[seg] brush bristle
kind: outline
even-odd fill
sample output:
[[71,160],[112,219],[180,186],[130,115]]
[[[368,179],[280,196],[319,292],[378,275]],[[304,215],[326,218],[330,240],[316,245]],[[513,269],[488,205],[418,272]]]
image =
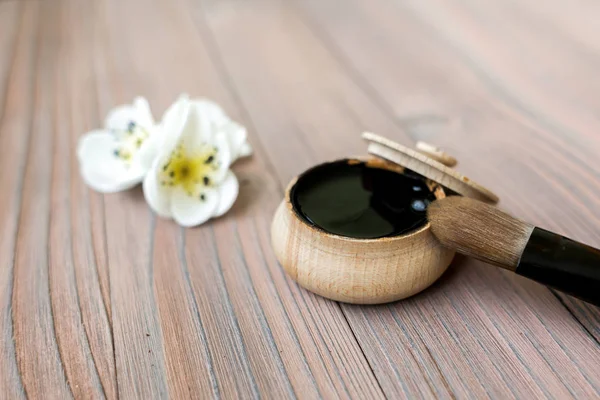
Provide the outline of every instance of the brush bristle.
[[486,262],[512,270],[516,268],[534,227],[516,219],[494,207],[479,201],[463,197],[454,196],[435,201],[428,208],[428,216],[433,234],[444,246],[455,249],[461,253]]

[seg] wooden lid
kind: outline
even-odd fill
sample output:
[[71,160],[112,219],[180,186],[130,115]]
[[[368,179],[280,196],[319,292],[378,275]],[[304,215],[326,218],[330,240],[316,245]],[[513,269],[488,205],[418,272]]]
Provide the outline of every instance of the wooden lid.
[[479,200],[488,203],[496,204],[500,199],[489,190],[466,177],[456,171],[429,157],[416,151],[401,145],[393,141],[370,132],[364,132],[361,137],[369,142],[368,152],[375,156],[398,164],[424,176],[461,195]]

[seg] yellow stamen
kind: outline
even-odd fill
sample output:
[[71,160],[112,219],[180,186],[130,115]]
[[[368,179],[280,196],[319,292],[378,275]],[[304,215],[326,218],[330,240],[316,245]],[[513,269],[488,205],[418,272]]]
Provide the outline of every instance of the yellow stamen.
[[114,151],[114,155],[124,161],[128,165],[131,163],[133,156],[138,150],[149,136],[148,131],[139,125],[131,122],[126,129],[126,136],[117,132],[118,147]]
[[201,200],[205,200],[205,195],[202,193],[204,189],[212,185],[212,175],[218,167],[216,159],[217,149],[210,146],[202,146],[198,151],[190,152],[180,145],[172,152],[170,157],[164,164],[160,173],[159,180],[163,186],[180,186],[191,196],[197,196]]

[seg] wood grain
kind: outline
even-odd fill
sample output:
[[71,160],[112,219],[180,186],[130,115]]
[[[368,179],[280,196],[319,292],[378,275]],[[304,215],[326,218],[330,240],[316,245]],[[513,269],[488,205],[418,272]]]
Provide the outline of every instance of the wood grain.
[[[600,185],[598,121],[599,7],[590,0],[569,4],[552,0],[541,6],[533,0],[496,2],[461,1],[255,0],[154,0],[0,1],[0,290],[0,398],[416,398],[594,398],[600,396],[600,313],[598,308],[461,256],[435,285],[418,296],[385,306],[355,306],[333,302],[307,292],[287,277],[275,259],[268,235],[271,219],[289,179],[318,162],[367,153],[359,134],[367,129],[410,146],[419,139],[440,147],[459,160],[459,170],[499,194],[501,206],[517,217],[596,246],[600,245],[598,209]],[[184,229],[154,216],[145,203],[140,189],[104,196],[89,190],[80,179],[74,149],[81,134],[100,126],[109,109],[144,94],[149,100],[157,119],[181,91],[215,100],[247,128],[256,154],[234,167],[241,184],[240,197],[229,214],[196,229]]]
[[[13,285],[16,239],[22,198],[21,194],[28,138],[30,130],[28,124],[32,114],[33,82],[38,43],[37,31],[34,27],[39,22],[37,6],[10,3],[0,5],[0,14],[3,24],[2,55],[2,83],[4,96],[0,97],[2,104],[0,124],[0,144],[3,149],[12,149],[7,155],[3,150],[2,167],[0,177],[2,187],[15,189],[6,192],[0,199],[1,234],[0,245],[0,256],[3,267],[0,276],[1,312],[0,384],[3,389],[2,398],[24,398],[25,394],[17,362],[16,348],[14,340],[13,307]],[[4,166],[12,165],[10,173]]]

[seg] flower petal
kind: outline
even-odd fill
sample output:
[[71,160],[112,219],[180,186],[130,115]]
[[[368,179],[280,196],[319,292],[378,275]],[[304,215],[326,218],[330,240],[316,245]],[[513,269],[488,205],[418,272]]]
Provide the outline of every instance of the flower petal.
[[129,189],[139,184],[144,178],[144,171],[137,169],[130,171],[125,171],[115,170],[108,167],[100,168],[95,168],[95,166],[82,166],[80,172],[85,183],[93,189],[102,193],[113,193]]
[[228,121],[229,119],[223,109],[216,103],[208,99],[203,98],[200,98],[192,100],[192,104],[193,104],[206,112],[207,117],[216,124],[221,123],[224,121]]
[[92,164],[118,160],[114,157],[114,151],[116,147],[116,142],[112,134],[103,130],[96,130],[88,133],[79,139],[77,149],[77,155],[80,163],[92,163]]
[[247,141],[240,146],[238,153],[238,158],[245,157],[252,155],[253,151],[252,147],[251,146]]
[[127,129],[130,122],[135,122],[145,127],[150,127],[155,123],[151,113],[149,105],[146,99],[142,97],[137,97],[132,104],[121,105],[114,108],[108,113],[104,123],[105,128],[111,130],[123,131]]
[[239,191],[239,184],[237,179],[233,172],[229,171],[228,172],[225,178],[218,188],[219,196],[219,203],[213,217],[217,217],[221,216],[227,212],[231,208],[235,201],[238,195]]
[[123,105],[115,108],[110,111],[105,119],[104,126],[106,129],[113,130],[126,130],[129,123],[135,120],[136,116],[135,109],[130,105]]
[[216,183],[220,183],[226,176],[230,166],[232,162],[232,155],[230,149],[228,140],[224,133],[218,132],[213,141],[214,146],[217,148],[217,153],[218,169],[211,174],[212,179]]
[[233,121],[229,121],[220,128],[227,136],[232,156],[232,162],[241,157],[246,156],[251,154],[252,150],[250,146],[247,141],[247,133],[246,128],[241,125]]
[[148,138],[144,141],[138,151],[134,155],[135,159],[140,165],[143,169],[148,170],[150,169],[158,153],[162,138],[160,136],[160,129],[153,126],[150,130],[150,134]]
[[171,209],[173,217],[179,225],[186,227],[190,227],[199,225],[205,222],[212,217],[219,204],[219,194],[217,190],[209,189],[203,192],[204,200],[201,200],[199,197],[191,196],[180,188],[175,188],[172,193],[171,202]]
[[211,101],[202,99],[198,100],[190,101],[190,113],[182,137],[185,142],[185,146],[193,150],[197,149],[205,143],[211,143],[218,126],[227,118],[222,109],[217,105]]
[[155,123],[148,101],[143,97],[139,96],[134,99],[133,105],[136,111],[136,122],[147,128],[153,126]]
[[231,154],[231,162],[235,161],[237,158],[250,155],[252,151],[251,147],[247,142],[247,132],[245,127],[231,120],[220,106],[214,102],[206,99],[196,99],[192,101],[193,107],[201,112],[203,123],[203,129],[209,129],[209,135],[203,134],[204,140],[210,140],[215,132],[224,132],[228,140]]
[[87,185],[100,192],[107,193],[117,192],[131,188],[142,181],[146,171],[139,164],[135,163],[128,167],[122,160],[113,154],[117,144],[112,134],[105,131],[92,131],[81,138],[78,143],[77,154],[80,164],[80,170],[83,178]]
[[175,148],[179,142],[182,134],[187,122],[190,111],[190,104],[188,96],[186,94],[182,94],[165,112],[161,121],[160,130],[161,139],[159,143],[161,154],[166,155],[170,154]]
[[171,207],[171,188],[165,188],[159,185],[156,173],[156,169],[154,166],[151,171],[146,176],[143,182],[143,188],[144,196],[151,209],[160,216],[166,218],[172,218]]

